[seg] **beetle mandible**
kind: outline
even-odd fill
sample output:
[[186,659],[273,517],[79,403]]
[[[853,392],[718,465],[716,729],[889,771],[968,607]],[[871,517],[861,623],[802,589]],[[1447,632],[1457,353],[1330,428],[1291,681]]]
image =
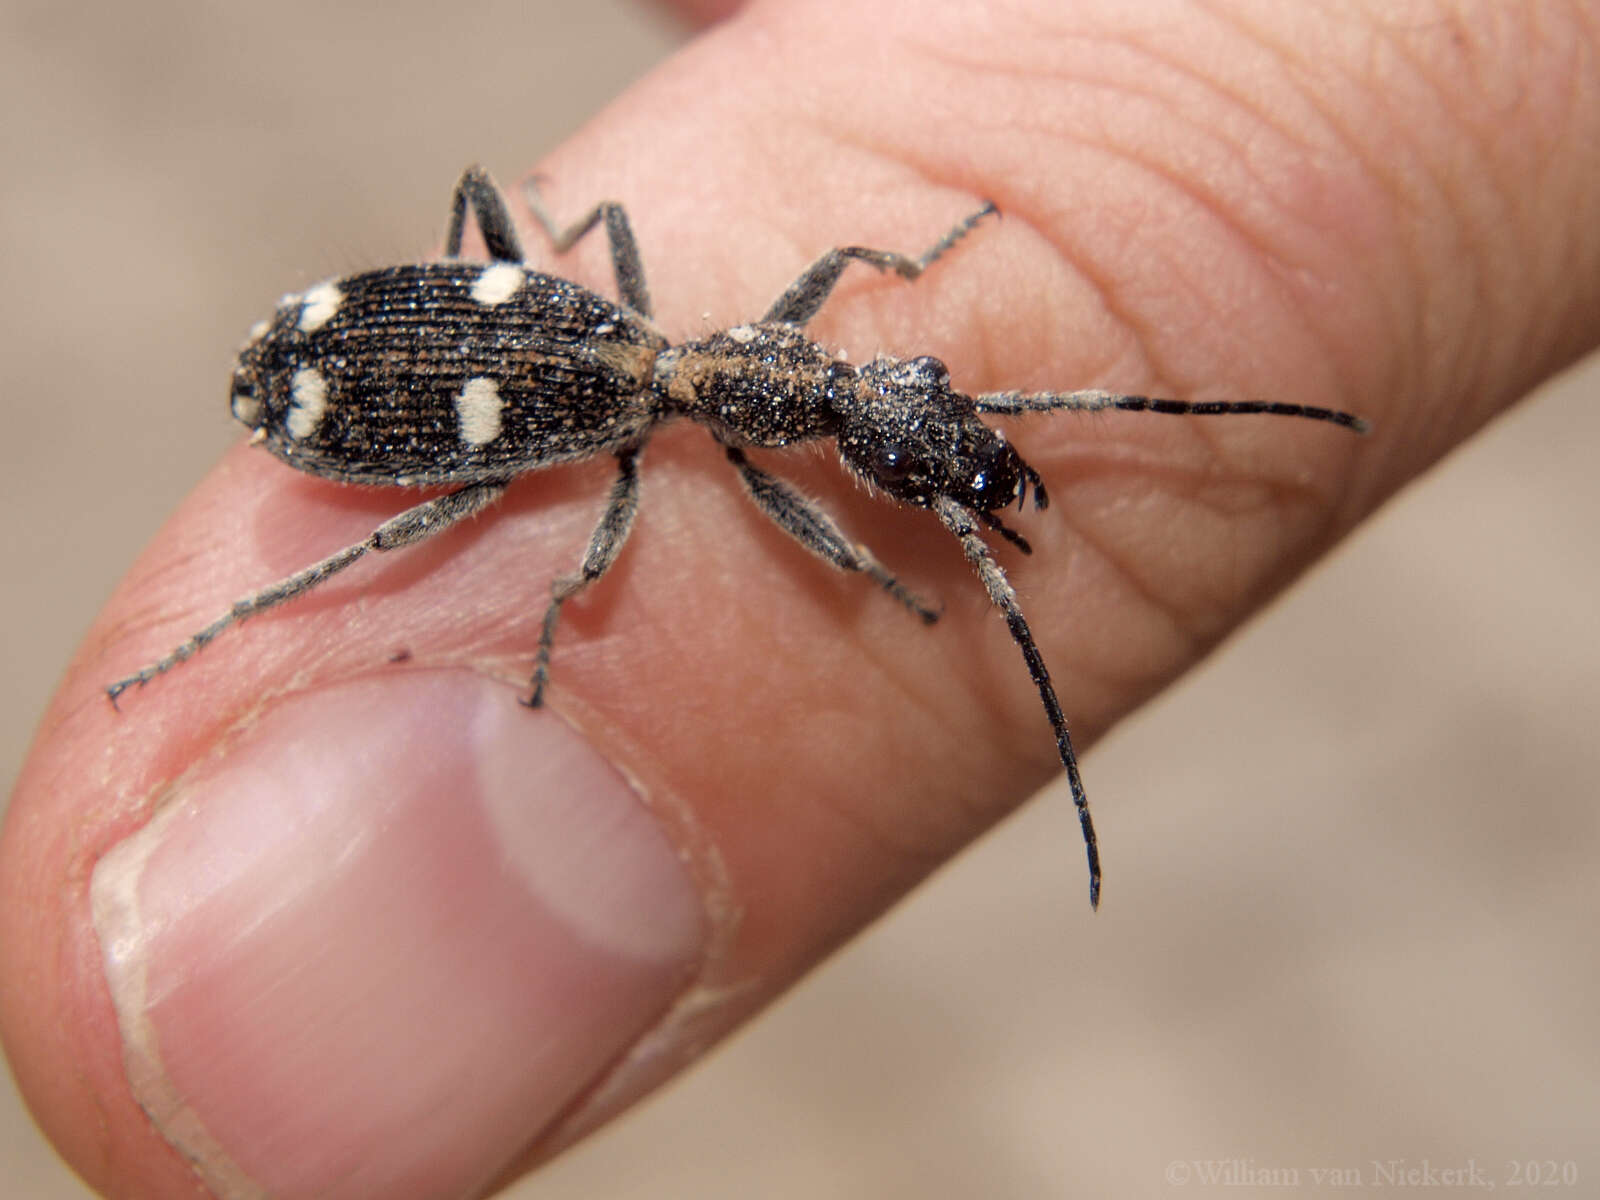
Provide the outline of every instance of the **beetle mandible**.
[[[1362,419],[1332,409],[1262,401],[1183,402],[1096,391],[963,394],[952,389],[945,364],[926,356],[851,365],[808,337],[804,330],[853,260],[914,280],[996,208],[991,202],[963,220],[919,257],[855,246],[830,249],[807,268],[757,321],[674,346],[656,329],[637,245],[623,207],[606,201],[562,231],[530,185],[527,203],[560,254],[602,223],[608,238],[620,304],[567,280],[526,268],[506,200],[486,172],[472,166],[455,187],[443,261],[396,266],[327,282],[282,299],[273,317],[254,328],[235,369],[230,406],[257,443],[297,470],[343,482],[397,486],[452,485],[456,490],[418,504],[379,525],[367,538],[246,597],[165,657],[106,688],[110,701],[182,663],[232,625],[311,590],[365,555],[420,542],[487,508],[519,474],[606,453],[615,456],[618,474],[578,570],[555,579],[538,643],[528,705],[542,704],[561,606],[608,571],[629,535],[639,500],[637,458],[658,423],[681,417],[703,424],[721,445],[755,505],[806,549],[839,568],[868,575],[926,623],[938,616],[809,498],[749,461],[744,451],[832,438],[846,471],[902,503],[930,510],[958,541],[1019,646],[1050,723],[1079,817],[1089,866],[1091,905],[1098,906],[1101,876],[1096,836],[1065,717],[1020,605],[981,530],[992,530],[1026,554],[1030,545],[996,515],[1013,503],[1045,509],[1049,497],[1040,476],[981,415],[1114,409],[1190,415],[1265,414],[1314,419],[1365,433]],[[469,207],[493,261],[481,265],[458,257]]]

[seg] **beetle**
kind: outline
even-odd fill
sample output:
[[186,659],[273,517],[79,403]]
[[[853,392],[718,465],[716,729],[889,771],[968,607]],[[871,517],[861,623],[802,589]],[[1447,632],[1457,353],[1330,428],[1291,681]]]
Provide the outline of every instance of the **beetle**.
[[[110,701],[182,663],[233,624],[306,593],[368,553],[416,544],[491,506],[518,475],[603,454],[614,455],[618,474],[578,569],[556,578],[543,620],[527,705],[542,705],[560,609],[613,565],[632,528],[639,498],[638,456],[658,424],[681,417],[702,424],[721,446],[755,505],[806,549],[837,567],[869,576],[925,623],[938,615],[800,491],[749,461],[747,448],[780,448],[830,437],[847,472],[900,503],[930,510],[954,537],[1008,625],[1043,704],[1079,817],[1089,868],[1091,905],[1098,907],[1101,873],[1096,835],[1065,716],[1012,586],[982,534],[992,530],[1025,554],[1030,544],[997,515],[1012,504],[1044,510],[1049,498],[1043,479],[982,416],[1109,409],[1190,415],[1265,414],[1318,420],[1365,433],[1366,422],[1344,411],[1268,401],[1187,402],[1098,391],[961,394],[941,361],[928,355],[851,365],[804,332],[851,261],[915,279],[997,208],[985,203],[918,257],[857,246],[837,247],[817,258],[758,320],[673,346],[656,327],[636,241],[622,205],[605,201],[562,231],[532,186],[525,195],[531,211],[560,254],[599,225],[606,231],[620,302],[526,266],[505,197],[482,168],[470,167],[455,186],[443,260],[395,266],[326,282],[281,300],[273,317],[254,328],[233,372],[232,414],[252,430],[251,440],[299,471],[347,483],[455,488],[384,521],[365,539],[234,603],[229,610],[163,658],[106,688]],[[469,209],[491,256],[487,264],[460,259]]]

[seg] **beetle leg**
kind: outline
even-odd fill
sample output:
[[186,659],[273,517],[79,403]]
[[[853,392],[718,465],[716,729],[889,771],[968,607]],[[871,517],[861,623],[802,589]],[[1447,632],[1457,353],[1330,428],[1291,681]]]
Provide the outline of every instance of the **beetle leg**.
[[523,262],[523,253],[503,194],[484,169],[475,165],[466,170],[453,191],[451,213],[445,241],[445,257],[459,258],[467,205],[471,205],[477,223],[490,255],[496,261]]
[[531,696],[523,703],[535,708],[542,706],[544,693],[549,681],[549,661],[561,608],[570,599],[603,575],[614,563],[630,533],[637,510],[639,487],[636,461],[641,448],[637,445],[617,452],[619,474],[613,486],[604,512],[594,531],[579,570],[557,578],[552,585],[552,597],[545,614],[531,684]]
[[738,470],[749,496],[769,518],[809,551],[843,570],[865,573],[926,623],[938,620],[938,611],[906,588],[862,545],[850,541],[828,514],[815,503],[778,478],[750,464],[742,451],[734,447],[725,447],[727,456]]
[[383,523],[367,537],[294,574],[234,602],[229,610],[160,660],[105,688],[114,707],[119,696],[131,687],[141,686],[190,658],[230,626],[307,593],[372,551],[387,551],[420,542],[477,513],[498,499],[508,484],[502,480],[476,484],[414,506]]
[[653,312],[637,243],[624,207],[617,202],[605,201],[596,205],[584,216],[562,231],[545,206],[534,177],[524,182],[523,193],[525,202],[550,239],[557,254],[564,254],[599,223],[604,221],[618,292],[624,304],[643,316],[652,318]]
[[998,213],[997,207],[991,201],[976,212],[963,219],[922,255],[915,258],[896,252],[854,246],[831,249],[819,258],[777,298],[762,319],[762,323],[775,322],[804,325],[811,319],[832,292],[841,274],[851,261],[863,261],[881,270],[893,270],[907,280],[914,280],[962,238],[984,217]]

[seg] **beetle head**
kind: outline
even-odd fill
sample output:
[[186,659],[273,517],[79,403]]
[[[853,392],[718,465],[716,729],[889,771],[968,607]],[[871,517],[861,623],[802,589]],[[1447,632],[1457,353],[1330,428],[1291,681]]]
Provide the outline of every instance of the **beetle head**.
[[834,403],[841,423],[836,442],[843,462],[863,479],[905,503],[929,508],[937,497],[948,497],[982,514],[1024,502],[1030,485],[1038,508],[1048,502],[1037,472],[1019,456],[1000,431],[990,428],[980,418],[971,398],[950,388],[948,368],[934,357],[901,360],[881,358],[859,369],[852,388],[839,391]]

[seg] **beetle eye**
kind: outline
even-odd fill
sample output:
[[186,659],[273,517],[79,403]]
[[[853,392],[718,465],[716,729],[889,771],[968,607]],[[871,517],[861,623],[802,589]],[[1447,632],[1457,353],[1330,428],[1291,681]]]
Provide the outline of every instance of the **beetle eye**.
[[948,386],[949,373],[944,363],[934,356],[920,356],[913,359],[907,360],[902,364],[901,381],[908,385],[931,390],[941,390]]
[[923,356],[915,359],[915,365],[919,374],[929,383],[937,387],[947,386],[950,378],[948,368],[940,359],[930,356]]
[[903,480],[910,474],[913,464],[911,456],[899,445],[890,443],[879,446],[875,449],[873,462],[874,474],[882,481],[891,483]]

